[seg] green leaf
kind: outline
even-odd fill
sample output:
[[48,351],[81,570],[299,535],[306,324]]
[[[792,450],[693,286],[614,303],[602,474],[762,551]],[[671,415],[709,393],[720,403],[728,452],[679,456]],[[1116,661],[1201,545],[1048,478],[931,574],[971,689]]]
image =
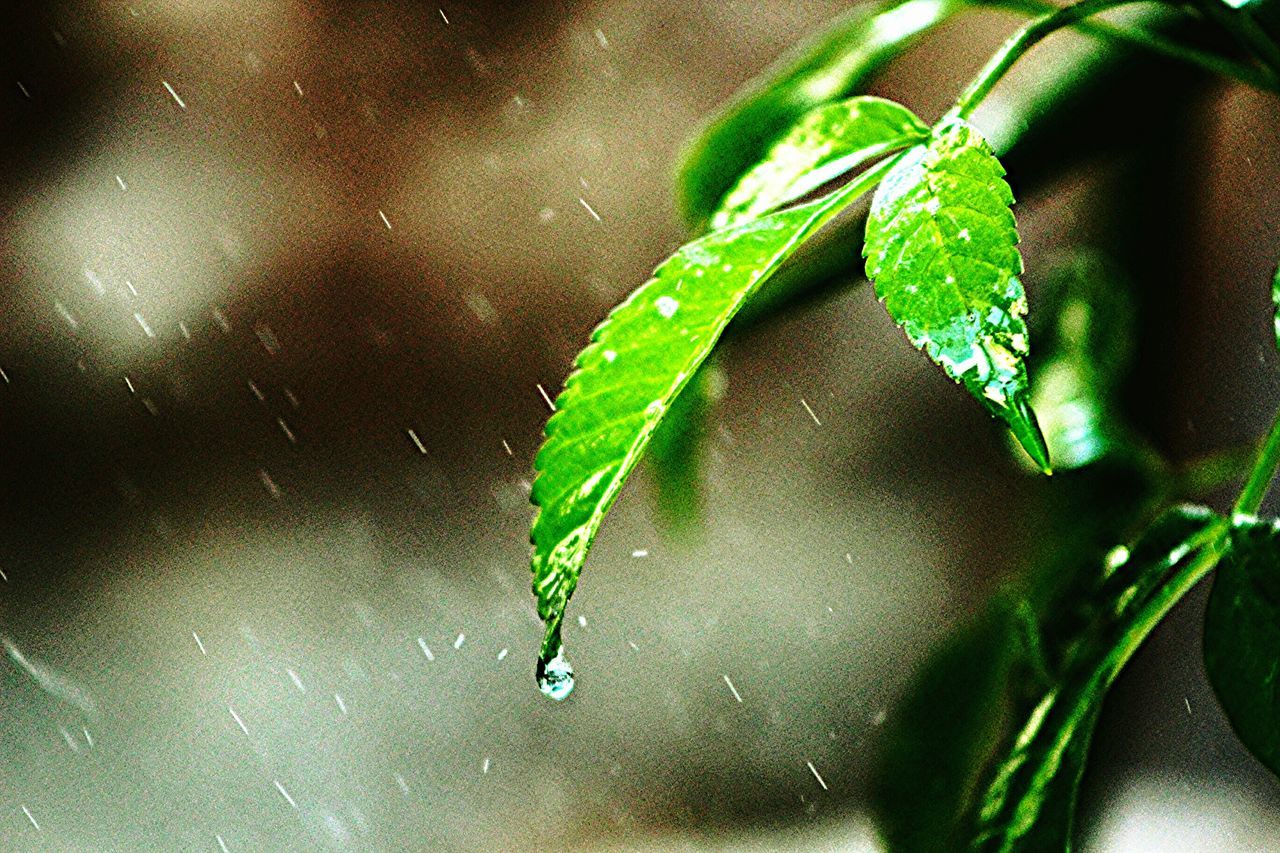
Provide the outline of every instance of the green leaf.
[[1203,642],[1207,674],[1220,703],[1239,739],[1262,764],[1280,776],[1280,642],[1280,522],[1237,518],[1231,533],[1229,548],[1217,569],[1207,608]]
[[1221,536],[1226,521],[1201,507],[1176,507],[1157,520],[1132,548],[1118,548],[1107,558],[1108,571],[1090,597],[1077,603],[1080,623],[1087,626],[1086,632],[1067,649],[1061,663],[1050,674],[1054,680],[1035,704],[1017,734],[1007,758],[997,768],[976,816],[971,850],[1030,853],[1069,849],[1074,802],[1098,711],[1110,685],[1170,603],[1168,594],[1184,578],[1180,571]]
[[816,108],[801,118],[731,190],[711,219],[710,228],[714,230],[755,218],[815,190],[830,181],[890,152],[924,141],[930,129],[907,108],[895,102],[876,97],[860,96]]
[[713,233],[681,248],[594,331],[591,344],[580,354],[546,428],[546,439],[536,458],[532,501],[540,508],[531,529],[533,588],[546,629],[538,664],[539,686],[551,698],[565,698],[572,689],[572,670],[564,659],[559,627],[589,549],[603,519],[673,401],[709,353],[739,308],[801,243],[881,179],[894,163],[890,159],[868,170],[852,182],[820,200]]
[[885,748],[877,764],[872,802],[880,829],[894,853],[927,853],[964,847],[976,796],[984,793],[981,773],[1007,752],[1015,725],[1021,725],[1045,692],[1096,616],[1084,606],[1103,577],[1104,555],[1133,529],[1154,489],[1153,473],[1134,464],[1144,460],[1126,455],[1055,476],[1055,488],[1046,495],[1045,522],[1032,534],[1036,545],[1028,569],[1000,590],[986,609],[955,631],[932,653],[888,717],[884,735]]
[[1119,385],[1129,369],[1134,332],[1134,312],[1128,284],[1097,252],[1080,251],[1050,273],[1039,299],[1032,327],[1037,343],[1036,357],[1030,361],[1031,402],[1057,470],[1069,470],[1089,465],[1109,455],[1128,451],[1136,442],[1119,411]]
[[959,382],[993,414],[1006,422],[1029,455],[1048,474],[1049,454],[1028,401],[1028,385],[1024,359],[1028,352],[1025,293],[1018,277],[1022,270],[1016,226],[1010,207],[1014,196],[1003,179],[1004,169],[978,131],[962,120],[950,119],[935,128],[929,142],[906,151],[876,191],[868,219],[864,246],[867,274],[890,315],[905,331],[909,340]]
[[[907,108],[892,101],[874,97],[857,97],[812,110],[749,171],[725,199],[725,205],[712,216],[711,226],[714,230],[752,220],[882,156],[925,139],[930,129]],[[669,531],[680,534],[699,518],[701,508],[698,469],[712,400],[708,397],[708,383],[695,379],[680,392],[662,426],[656,431],[650,451],[659,515]]]
[[713,118],[685,152],[677,189],[682,211],[695,232],[701,232],[726,195],[746,172],[762,160],[770,147],[812,109],[856,93],[874,73],[909,46],[921,34],[969,4],[962,0],[886,0],[856,7],[815,38],[799,45],[753,81]]

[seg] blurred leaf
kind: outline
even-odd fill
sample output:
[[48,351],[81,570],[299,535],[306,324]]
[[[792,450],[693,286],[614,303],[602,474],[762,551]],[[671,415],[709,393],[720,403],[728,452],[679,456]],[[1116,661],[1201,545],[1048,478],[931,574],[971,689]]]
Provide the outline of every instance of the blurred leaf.
[[1205,508],[1179,506],[1163,514],[1131,548],[1118,548],[1108,557],[1107,574],[1089,598],[1076,602],[1086,632],[1064,649],[1063,664],[1051,673],[1054,681],[1035,704],[1017,734],[1007,758],[999,765],[979,807],[971,850],[1033,853],[1070,849],[1074,800],[1087,755],[1089,742],[1105,693],[1134,649],[1144,640],[1153,623],[1148,608],[1159,603],[1163,585],[1221,535],[1225,522]]
[[712,349],[735,312],[796,247],[882,178],[895,162],[890,159],[863,173],[854,181],[822,199],[708,235],[681,248],[594,331],[591,344],[580,354],[546,427],[546,438],[536,458],[532,501],[540,508],[531,527],[533,588],[546,629],[537,666],[540,688],[554,698],[565,698],[572,689],[572,670],[562,656],[560,625],[587,554],[602,521],[675,398]]
[[1204,656],[1207,674],[1220,703],[1239,739],[1262,764],[1280,776],[1280,650],[1280,535],[1279,522],[1236,519],[1227,552],[1217,568],[1207,608],[1204,635]]
[[1006,597],[998,597],[991,608],[951,635],[918,672],[886,724],[883,751],[877,764],[872,799],[880,830],[893,853],[930,853],[959,846],[960,819],[975,793],[980,771],[995,749],[1002,723],[1010,711],[1008,692],[1012,666],[1021,657],[1014,607]]
[[934,129],[930,141],[904,153],[876,191],[868,218],[864,250],[867,274],[885,307],[910,340],[995,415],[1005,421],[1031,458],[1048,474],[1049,456],[1030,406],[1024,360],[1028,352],[1025,293],[1017,275],[1023,272],[1010,190],[1003,178],[1004,170],[979,131],[961,120],[948,120]]
[[1036,342],[1036,353],[1030,364],[1032,403],[1057,470],[1069,470],[1091,464],[1105,456],[1128,449],[1135,441],[1118,410],[1118,390],[1130,364],[1135,319],[1128,283],[1097,254],[1080,250],[1050,274],[1037,300],[1032,326]]
[[1025,719],[1096,614],[1081,605],[1104,579],[1103,556],[1144,514],[1155,482],[1152,472],[1135,464],[1144,460],[1125,456],[1056,475],[1045,513],[1046,528],[1035,532],[1039,552],[1028,571],[995,596],[990,606],[958,631],[930,656],[886,723],[886,750],[877,766],[873,802],[881,829],[894,853],[920,853],[965,847],[961,834],[979,793],[976,783],[1012,738],[1011,725]]
[[860,96],[817,108],[804,115],[727,194],[722,205],[711,218],[712,230],[749,220],[813,191],[830,181],[890,152],[924,141],[929,135],[929,127],[904,106],[881,98]]
[[813,108],[853,95],[878,70],[908,47],[915,38],[969,3],[957,0],[887,0],[854,8],[813,39],[799,45],[753,81],[710,121],[685,152],[678,178],[678,195],[681,208],[694,233],[701,232],[732,187],[763,158],[770,147]]
[[712,410],[724,381],[723,372],[712,356],[703,363],[669,408],[667,415],[653,432],[648,450],[649,470],[652,476],[657,514],[667,532],[678,536],[685,534],[702,518],[702,463]]

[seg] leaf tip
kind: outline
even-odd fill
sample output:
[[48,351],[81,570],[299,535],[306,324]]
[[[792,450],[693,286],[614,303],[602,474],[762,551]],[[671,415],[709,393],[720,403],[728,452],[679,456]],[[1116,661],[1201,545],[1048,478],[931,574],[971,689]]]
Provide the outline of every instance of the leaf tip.
[[1047,443],[1041,430],[1034,411],[1024,397],[1020,395],[1014,400],[1011,408],[1002,413],[1005,420],[1017,441],[1037,467],[1047,476],[1051,476],[1053,472]]

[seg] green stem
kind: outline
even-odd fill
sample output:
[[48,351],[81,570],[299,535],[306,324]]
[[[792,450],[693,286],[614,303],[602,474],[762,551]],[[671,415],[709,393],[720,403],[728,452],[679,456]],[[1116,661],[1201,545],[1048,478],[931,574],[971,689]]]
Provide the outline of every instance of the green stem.
[[1280,49],[1268,34],[1257,23],[1248,9],[1230,9],[1217,0],[1207,0],[1194,6],[1233,36],[1243,46],[1270,69],[1273,74],[1280,74]]
[[[1072,698],[1069,704],[1061,708],[1063,723],[1058,727],[1048,751],[1052,755],[1063,756],[1080,727],[1096,709],[1097,697],[1103,695],[1136,652],[1177,603],[1215,568],[1228,549],[1233,522],[1231,518],[1220,518],[1185,543],[1187,550],[1195,555],[1183,567],[1174,569],[1168,578],[1154,590],[1135,615],[1132,625],[1085,676],[1080,689],[1067,691]],[[1250,514],[1256,512],[1280,463],[1280,412],[1267,439],[1257,454],[1247,483],[1235,505],[1235,512]],[[1021,738],[1034,737],[1044,724],[1047,713],[1057,713],[1050,693],[1046,713],[1032,719],[1032,728],[1022,730]]]
[[[1124,27],[1101,21],[1082,20],[1074,25],[1075,30],[1087,36],[1130,44],[1193,65],[1226,78],[1233,79],[1260,90],[1280,93],[1280,78],[1270,71],[1232,60],[1219,54],[1186,45],[1142,27]],[[1050,14],[1061,8],[1039,0],[1010,0],[998,4],[1003,8],[1034,14]]]
[[1032,47],[1048,35],[1062,28],[1071,26],[1094,14],[1123,5],[1151,0],[1082,0],[1074,4],[1044,15],[1031,21],[1007,40],[993,56],[960,96],[948,116],[963,119],[967,119],[1015,63]]
[[[1227,549],[1232,520],[1224,517],[1187,544],[1192,549],[1201,548],[1196,557],[1162,584],[1140,611],[1135,621],[1135,630],[1127,632],[1123,643],[1113,648],[1094,673],[1092,685],[1104,690],[1150,634],[1177,602],[1215,568]],[[1247,482],[1233,508],[1233,515],[1251,515],[1257,512],[1280,464],[1280,412],[1278,412],[1267,439],[1257,454]],[[1086,701],[1082,708],[1071,710],[1082,715],[1089,710]],[[1085,698],[1095,695],[1086,691],[1080,695]]]
[[1278,412],[1269,434],[1258,454],[1251,470],[1249,478],[1233,508],[1234,514],[1254,515],[1258,510],[1280,464],[1280,412]]

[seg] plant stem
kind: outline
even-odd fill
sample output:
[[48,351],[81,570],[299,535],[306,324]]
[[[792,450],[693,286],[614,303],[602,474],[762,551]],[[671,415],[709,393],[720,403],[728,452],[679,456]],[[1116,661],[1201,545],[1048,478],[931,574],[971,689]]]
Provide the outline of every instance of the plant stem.
[[1267,439],[1258,453],[1248,479],[1233,508],[1233,514],[1254,515],[1258,510],[1280,464],[1280,412],[1278,412]]
[[1032,47],[1054,31],[1073,25],[1092,15],[1120,6],[1149,0],[1083,0],[1072,5],[1058,9],[1031,21],[1007,40],[993,56],[960,96],[948,116],[966,120],[1015,63]]
[[[1132,629],[1124,632],[1121,642],[1115,644],[1088,674],[1082,689],[1073,692],[1074,700],[1063,710],[1066,720],[1057,733],[1050,752],[1063,754],[1079,727],[1093,711],[1095,699],[1106,691],[1127,663],[1174,606],[1215,568],[1227,551],[1233,523],[1232,518],[1220,518],[1185,544],[1194,557],[1185,565],[1175,570],[1152,594],[1135,616]],[[1235,505],[1234,513],[1252,514],[1257,511],[1280,463],[1280,411],[1269,434],[1256,456],[1248,481]]]
[[[1163,584],[1141,611],[1136,621],[1137,630],[1131,632],[1127,642],[1112,651],[1097,672],[1105,687],[1175,604],[1213,570],[1226,551],[1232,524],[1231,518],[1223,518],[1187,545],[1202,548],[1195,558]],[[1278,412],[1270,432],[1255,459],[1249,478],[1233,508],[1233,515],[1251,515],[1257,512],[1280,464],[1280,412]]]
[[[1280,78],[1270,71],[1230,59],[1214,52],[1189,46],[1145,28],[1119,26],[1103,21],[1082,20],[1072,26],[1077,32],[1096,38],[1121,42],[1146,49],[1158,54],[1194,65],[1217,75],[1233,79],[1260,90],[1280,93]],[[999,3],[998,7],[1032,14],[1050,14],[1062,8],[1040,0],[1009,0]]]
[[1208,0],[1193,6],[1235,37],[1237,41],[1269,68],[1273,74],[1280,74],[1280,49],[1269,35],[1260,27],[1247,9],[1230,9],[1216,0]]

